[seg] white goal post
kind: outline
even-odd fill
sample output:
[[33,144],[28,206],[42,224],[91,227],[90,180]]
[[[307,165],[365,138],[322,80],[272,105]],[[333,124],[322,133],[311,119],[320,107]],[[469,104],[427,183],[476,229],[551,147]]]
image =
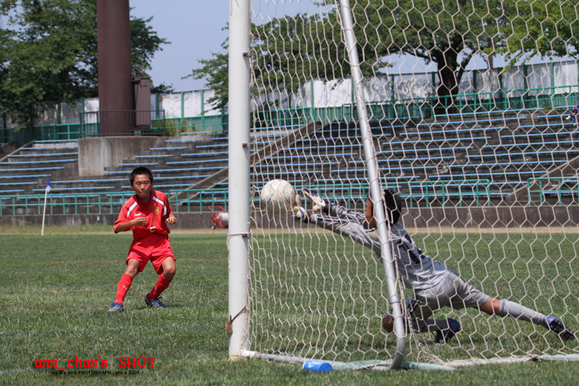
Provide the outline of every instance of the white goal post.
[[229,140],[228,145],[229,165],[229,174],[228,178],[230,187],[229,202],[230,207],[228,232],[229,265],[229,312],[230,318],[227,322],[230,342],[229,354],[232,359],[242,357],[242,352],[249,349],[249,253],[250,173],[250,107],[249,103],[250,79],[249,63],[250,37],[250,12],[248,0],[230,1],[230,31],[235,31],[229,38],[230,45],[229,58],[229,90],[231,90],[229,100],[229,114],[233,119],[229,119]]
[[[579,51],[579,20],[559,19],[552,14],[567,12],[573,4],[564,0],[556,10],[546,0],[513,3],[491,0],[485,6],[453,0],[423,2],[384,0],[241,0],[230,2],[229,43],[229,316],[230,358],[253,357],[297,363],[312,359],[328,361],[338,369],[454,368],[473,364],[523,362],[535,357],[544,360],[578,360],[578,342],[554,327],[553,316],[575,331],[579,329],[578,285],[579,210],[579,147],[575,146],[577,123],[571,112],[579,96],[579,64],[568,59]],[[306,188],[349,213],[328,227],[323,221],[306,223],[294,220],[293,213],[268,214],[259,203],[260,188],[272,179],[287,179],[299,192]],[[437,288],[441,303],[425,321],[417,317],[416,309],[438,281],[404,266],[404,253],[411,259],[441,262],[457,293]],[[341,229],[342,224],[362,218],[367,198],[373,202],[379,253],[364,246],[361,236]],[[383,187],[395,191],[405,204],[400,223],[408,234],[387,223],[383,207]],[[385,314],[393,314],[393,331],[382,329]],[[303,196],[300,204],[311,214],[312,206]],[[538,30],[543,34],[539,41],[527,31]],[[447,339],[451,319],[457,323]],[[324,215],[339,218],[336,211]]]

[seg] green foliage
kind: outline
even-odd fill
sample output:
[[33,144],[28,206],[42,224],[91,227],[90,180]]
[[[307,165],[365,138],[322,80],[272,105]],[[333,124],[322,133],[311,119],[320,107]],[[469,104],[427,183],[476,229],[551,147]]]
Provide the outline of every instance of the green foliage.
[[191,133],[195,132],[195,125],[192,119],[187,118],[181,119],[183,118],[171,118],[165,120],[165,130],[166,136],[177,136],[182,134],[180,133]]
[[[349,66],[340,66],[344,61],[345,52],[340,43],[341,35],[340,28],[332,14],[325,17],[300,14],[293,17],[275,18],[262,25],[252,24],[253,46],[252,52],[253,88],[255,94],[277,91],[281,93],[286,89],[294,93],[306,82],[311,79],[322,79],[327,80],[339,78],[344,74],[349,74]],[[198,60],[202,67],[194,70],[187,77],[206,80],[206,86],[215,91],[215,97],[208,99],[209,103],[217,102],[216,108],[225,108],[228,102],[228,54],[222,53],[212,53],[213,59]],[[222,45],[223,50],[227,51],[228,45],[227,39]]]
[[[202,59],[198,61],[203,66],[198,69],[193,69],[191,74],[187,75],[183,79],[189,78],[206,80],[206,86],[215,91],[215,96],[208,98],[206,102],[209,104],[216,103],[215,107],[218,109],[225,109],[228,102],[228,54],[223,52],[219,53],[212,53],[214,59]],[[228,49],[227,39],[221,46],[224,51]]]
[[175,91],[172,84],[170,85],[164,84],[166,83],[162,83],[157,86],[152,84],[151,88],[151,93],[154,94],[163,94],[172,93]]
[[493,48],[504,36],[497,33],[501,26],[508,24],[509,14],[503,13],[502,0],[491,0],[483,2],[476,2],[457,0],[416,0],[412,1],[382,0],[365,0],[356,2],[352,10],[357,24],[356,34],[365,59],[379,63],[380,59],[393,54],[409,54],[436,64],[440,82],[437,92],[439,97],[457,94],[460,81],[468,64],[475,54],[487,51],[493,53]]
[[[0,10],[7,20],[7,28],[0,32],[2,47],[0,51],[0,110],[10,114],[12,119],[22,124],[28,124],[35,114],[49,103],[65,102],[73,103],[82,98],[98,96],[98,69],[96,15],[96,0],[2,0],[0,4]],[[131,18],[131,33],[133,72],[138,75],[146,75],[146,70],[150,69],[150,62],[155,52],[161,49],[161,45],[169,43],[157,35],[148,24],[151,19]]]
[[259,81],[257,88],[259,92],[270,91],[282,92],[284,88],[291,92],[295,92],[310,79],[319,79],[328,80],[341,78],[350,74],[350,68],[345,62],[345,50],[341,42],[341,30],[334,13],[330,13],[324,17],[316,14],[311,16],[300,14],[293,17],[276,18],[265,24],[252,26],[254,37],[254,63],[253,67],[254,75]]
[[131,57],[133,72],[135,76],[140,76],[147,75],[147,70],[152,69],[150,64],[156,51],[163,50],[161,46],[163,44],[171,44],[165,39],[159,37],[149,24],[153,18],[153,17],[146,19],[132,17],[130,25],[131,29],[131,44],[132,50]]
[[[456,94],[461,77],[473,55],[493,47],[499,37],[497,33],[499,26],[507,22],[499,0],[482,3],[444,0],[430,1],[363,0],[355,2],[352,8],[362,72],[367,76],[380,76],[387,65],[388,56],[396,54],[409,54],[437,64],[441,85],[438,91],[439,96]],[[261,25],[252,25],[254,88],[257,93],[288,90],[294,92],[310,79],[330,80],[348,78],[350,71],[340,25],[340,11],[332,0],[323,3],[330,8],[326,14],[309,16],[305,14],[275,18]],[[226,102],[226,83],[222,82],[226,75],[227,61],[225,54],[214,54],[214,59],[201,61],[204,67],[193,71],[197,79],[205,78],[209,80],[207,85],[216,90],[221,102]]]
[[[436,64],[439,81],[437,95],[442,99],[458,93],[459,85],[465,70],[475,54],[489,55],[504,54],[515,61],[525,55],[576,55],[579,51],[579,23],[573,2],[542,0],[510,2],[503,0],[476,1],[452,0],[360,0],[351,2],[362,72],[367,76],[380,76],[388,65],[391,55],[408,54]],[[327,13],[310,15],[302,14],[272,19],[260,25],[252,25],[253,45],[252,62],[254,91],[258,94],[286,90],[294,92],[310,79],[332,80],[348,78],[350,71],[340,25],[340,11],[334,0],[323,0]],[[215,53],[213,59],[199,61],[204,67],[192,71],[196,79],[207,78],[207,86],[215,90],[221,107],[227,100],[227,56]]]
[[524,60],[538,54],[543,57],[554,56],[563,57],[568,55],[576,58],[579,53],[579,21],[575,2],[569,1],[537,0],[532,1],[510,2],[505,2],[505,12],[516,16],[512,17],[510,25],[506,26],[502,31],[507,31],[507,38],[500,48],[499,52],[507,57],[511,66],[520,60]]

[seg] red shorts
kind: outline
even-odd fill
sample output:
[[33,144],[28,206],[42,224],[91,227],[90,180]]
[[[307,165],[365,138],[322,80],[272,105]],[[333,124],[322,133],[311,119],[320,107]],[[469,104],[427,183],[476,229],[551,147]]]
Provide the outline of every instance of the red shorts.
[[137,242],[132,242],[126,261],[127,265],[129,260],[134,259],[138,261],[140,265],[139,272],[142,272],[148,261],[150,261],[159,276],[163,271],[162,264],[165,259],[170,257],[175,260],[175,257],[171,248],[169,238],[168,236],[157,234],[152,234]]

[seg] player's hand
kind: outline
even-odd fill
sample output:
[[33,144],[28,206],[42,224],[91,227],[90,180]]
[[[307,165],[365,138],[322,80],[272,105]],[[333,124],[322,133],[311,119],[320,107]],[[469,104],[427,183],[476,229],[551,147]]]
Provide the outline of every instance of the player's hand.
[[137,217],[132,220],[133,224],[131,225],[136,226],[142,226],[146,225],[147,217]]
[[304,222],[308,222],[309,221],[309,217],[307,212],[304,207],[297,206],[295,207],[294,208],[294,219],[298,221]]
[[310,192],[311,191],[307,188],[303,188],[302,191],[304,195],[310,202],[313,206],[313,209],[314,213],[320,211],[324,212],[326,208],[326,204],[324,200],[318,196]]
[[168,217],[167,217],[165,221],[170,225],[174,225],[177,221],[176,217],[172,214],[174,213],[170,213]]

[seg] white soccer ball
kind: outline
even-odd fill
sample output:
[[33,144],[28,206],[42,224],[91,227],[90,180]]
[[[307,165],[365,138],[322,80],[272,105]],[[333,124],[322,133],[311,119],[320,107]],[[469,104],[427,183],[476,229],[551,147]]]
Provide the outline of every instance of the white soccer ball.
[[276,179],[268,182],[262,189],[260,193],[260,198],[263,206],[267,212],[274,214],[283,214],[292,209],[297,194],[295,188],[287,181],[280,179]]

